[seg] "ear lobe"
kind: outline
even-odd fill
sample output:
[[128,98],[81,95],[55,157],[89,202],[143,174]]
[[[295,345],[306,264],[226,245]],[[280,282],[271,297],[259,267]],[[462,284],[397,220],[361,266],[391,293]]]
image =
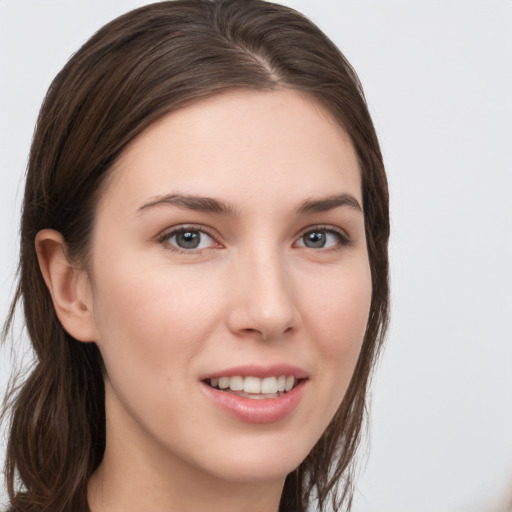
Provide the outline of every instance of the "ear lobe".
[[56,313],[64,329],[77,340],[85,342],[95,341],[95,331],[92,313],[92,296],[89,279],[85,271],[77,268],[69,261],[66,252],[66,246],[63,236],[55,230],[45,229],[36,234],[35,244],[39,265],[45,282],[50,292]]

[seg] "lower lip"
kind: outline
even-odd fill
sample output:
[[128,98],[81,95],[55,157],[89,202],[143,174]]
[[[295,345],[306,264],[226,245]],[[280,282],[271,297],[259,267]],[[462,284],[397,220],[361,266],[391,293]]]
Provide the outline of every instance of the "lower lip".
[[277,422],[283,419],[293,412],[298,405],[303,395],[306,380],[301,380],[295,388],[277,398],[261,399],[253,399],[241,397],[231,393],[217,390],[202,382],[202,389],[213,402],[224,411],[239,420],[248,423],[261,424]]

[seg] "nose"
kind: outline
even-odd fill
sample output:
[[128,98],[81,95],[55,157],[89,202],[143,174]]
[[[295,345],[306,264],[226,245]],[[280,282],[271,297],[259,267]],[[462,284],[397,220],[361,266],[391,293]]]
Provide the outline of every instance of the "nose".
[[300,321],[299,311],[297,307],[297,297],[290,271],[283,256],[274,251],[262,249],[236,261],[231,278],[231,297],[228,321],[230,330],[238,335],[254,335],[265,340],[277,339],[289,334],[298,328]]

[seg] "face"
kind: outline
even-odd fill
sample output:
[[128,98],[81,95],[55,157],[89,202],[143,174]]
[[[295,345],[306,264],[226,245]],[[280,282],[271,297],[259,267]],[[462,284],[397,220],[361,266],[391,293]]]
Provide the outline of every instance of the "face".
[[350,139],[319,105],[299,92],[281,90],[269,92],[230,92],[204,100],[162,118],[139,136],[124,152],[105,187],[97,209],[88,274],[92,291],[90,304],[96,341],[106,366],[107,458],[125,457],[155,471],[190,472],[225,481],[280,481],[304,459],[325,429],[342,401],[359,354],[370,308],[371,282],[364,229],[360,171]]

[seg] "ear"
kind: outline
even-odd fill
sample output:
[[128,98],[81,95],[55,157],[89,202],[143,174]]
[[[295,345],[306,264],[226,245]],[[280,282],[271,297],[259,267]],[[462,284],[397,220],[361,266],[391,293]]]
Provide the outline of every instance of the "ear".
[[86,272],[73,265],[68,259],[66,252],[66,246],[63,236],[55,230],[45,229],[36,234],[35,246],[42,275],[51,295],[56,313],[64,329],[77,340],[85,342],[95,341],[96,336],[92,313],[93,297],[89,278]]

